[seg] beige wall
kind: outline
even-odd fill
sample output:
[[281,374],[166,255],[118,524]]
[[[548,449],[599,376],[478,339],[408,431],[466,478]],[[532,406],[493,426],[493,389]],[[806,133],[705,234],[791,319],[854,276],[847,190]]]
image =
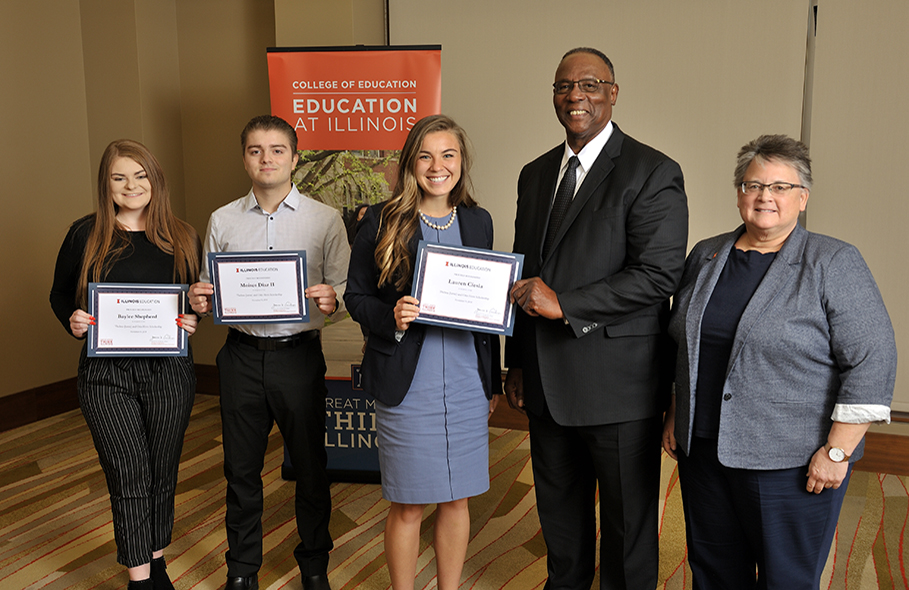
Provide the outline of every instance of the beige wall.
[[[735,152],[744,142],[763,132],[786,133],[797,137],[800,131],[808,3],[779,0],[760,2],[701,0],[682,2],[576,0],[570,13],[584,18],[566,18],[563,3],[533,3],[532,10],[524,0],[462,0],[438,27],[437,14],[422,0],[389,0],[391,44],[442,43],[443,111],[453,116],[467,131],[478,153],[473,178],[482,205],[494,215],[497,247],[508,250],[512,246],[517,177],[523,165],[565,139],[553,110],[551,86],[557,64],[565,51],[579,45],[602,49],[614,63],[620,91],[612,119],[627,133],[675,158],[683,168],[689,200],[691,242],[730,229],[740,223],[731,186]],[[759,42],[743,43],[743,23],[760,37]],[[757,89],[748,89],[749,80],[757,80]]]
[[908,157],[909,117],[905,108],[909,100],[909,37],[904,33],[909,17],[909,3],[857,3],[846,0],[821,0],[819,6],[811,144],[815,182],[808,206],[808,228],[840,238],[858,246],[869,265],[881,290],[895,329],[901,358],[893,410],[909,411],[909,307],[906,302],[909,291],[909,266],[899,241],[904,234],[909,212],[904,167]]
[[175,0],[81,0],[82,47],[88,122],[88,142],[93,180],[104,149],[113,139],[130,138],[143,142],[156,155],[167,175],[174,211],[178,216],[185,217],[185,195],[183,189],[183,163],[179,73],[177,53]]
[[[195,0],[177,3],[177,21],[185,177],[187,201],[186,217],[203,238],[211,211],[247,193],[251,185],[242,164],[239,136],[243,127],[253,116],[270,113],[267,72],[266,48],[275,44],[275,19],[272,2],[259,0]],[[192,340],[196,363],[214,364],[216,354],[226,336],[226,329],[205,319]]]
[[[574,46],[600,47],[614,61],[620,91],[613,119],[628,133],[678,159],[685,173],[690,212],[690,244],[740,224],[731,181],[735,154],[742,144],[762,133],[783,133],[800,138],[805,99],[816,182],[808,209],[808,228],[850,241],[862,250],[881,288],[896,330],[900,349],[909,356],[909,310],[903,305],[909,285],[909,268],[896,241],[909,214],[909,200],[903,198],[900,172],[907,153],[904,139],[909,133],[909,120],[905,108],[909,85],[905,74],[909,60],[909,39],[903,30],[909,19],[909,4],[856,3],[849,0],[817,0],[820,9],[812,94],[805,92],[807,38],[811,1],[773,0],[758,2],[695,0],[684,2],[576,0],[567,18],[561,3],[528,3],[521,0],[463,0],[439,24],[437,3],[423,0],[389,0],[391,44],[442,43],[443,109],[468,129],[478,156],[473,178],[481,201],[495,219],[497,247],[508,250],[512,242],[516,178],[522,165],[565,138],[551,108],[549,85],[562,52]],[[893,409],[909,412],[909,370],[905,361],[900,368]]]
[[[65,334],[50,313],[47,298],[56,253],[69,222],[93,209],[92,187],[100,151],[112,138],[131,135],[148,143],[161,159],[175,192],[175,208],[202,233],[212,210],[249,189],[237,147],[239,130],[251,116],[269,111],[265,47],[384,43],[383,0],[95,0],[8,1],[0,5],[0,73],[2,77],[0,170],[6,191],[0,236],[3,251],[21,253],[24,271],[2,289],[2,304],[14,317],[3,323],[1,396],[74,376],[79,345]],[[678,159],[685,172],[691,212],[691,241],[726,230],[738,223],[730,181],[736,148],[761,132],[800,134],[809,1],[769,0],[760,3],[708,0],[685,2],[578,0],[571,12],[585,17],[565,19],[563,5],[512,0],[460,0],[456,12],[434,1],[389,0],[391,44],[443,44],[443,109],[461,122],[471,135],[478,155],[474,178],[481,201],[495,216],[498,248],[509,249],[513,237],[514,185],[521,166],[562,139],[562,132],[552,112],[549,87],[560,54],[576,44],[600,47],[615,60],[620,93],[614,119],[625,131]],[[909,42],[898,27],[907,20],[907,7],[821,0],[810,140],[818,178],[809,209],[809,227],[858,244],[871,265],[892,314],[902,350],[908,350],[909,313],[901,305],[909,274],[894,243],[909,206],[901,197],[898,173],[907,127],[905,69]],[[197,362],[212,364],[224,332],[206,322],[194,340]],[[909,411],[909,387],[901,369],[896,408]]]
[[[211,210],[248,191],[248,181],[239,159],[238,133],[249,117],[269,111],[265,48],[276,43],[273,4],[259,0],[130,0],[49,0],[38,2],[15,0],[0,4],[0,76],[4,81],[0,100],[0,129],[5,140],[0,147],[0,174],[4,187],[0,243],[20,272],[2,290],[2,308],[9,311],[0,340],[0,397],[74,377],[81,343],[68,336],[51,313],[48,298],[56,255],[70,222],[95,210],[94,186],[97,167],[103,149],[113,138],[128,137],[145,142],[161,161],[170,183],[174,210],[203,233]],[[222,335],[210,325],[194,339],[200,362],[212,363]]]
[[[0,397],[73,377],[81,344],[67,335],[51,313],[47,300],[56,254],[70,223],[95,208],[94,183],[102,150],[113,138],[128,137],[147,143],[166,171],[175,211],[204,235],[210,211],[246,193],[250,184],[240,161],[239,132],[250,117],[270,111],[265,48],[276,45],[276,30],[282,31],[282,45],[383,44],[385,33],[383,0],[318,1],[260,0],[119,0],[43,1],[13,0],[0,4],[0,74],[5,83],[0,98],[0,127],[6,140],[0,148],[5,193],[0,240],[3,251],[19,253],[24,272],[2,290],[3,307],[15,315],[2,325]],[[196,362],[212,364],[225,332],[206,320],[193,340]],[[282,11],[281,27],[276,27],[276,10]]]
[[9,272],[0,292],[0,309],[6,311],[0,329],[0,396],[75,376],[78,345],[66,335],[51,312],[48,301],[55,257],[69,223],[92,210],[92,175],[87,137],[88,126],[79,3],[66,0],[38,2],[18,0],[0,3],[0,113],[0,178],[2,182],[2,213],[0,217],[0,251],[7,255],[5,266]]
[[299,47],[360,45],[383,45],[385,41],[385,11],[384,0],[275,0],[276,30],[276,45],[282,47]]

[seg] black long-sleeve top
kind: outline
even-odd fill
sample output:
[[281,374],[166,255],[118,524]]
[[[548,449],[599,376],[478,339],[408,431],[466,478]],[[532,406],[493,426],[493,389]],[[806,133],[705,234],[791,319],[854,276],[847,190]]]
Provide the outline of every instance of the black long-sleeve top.
[[701,338],[696,395],[694,434],[699,437],[717,439],[719,434],[722,399],[728,365],[740,318],[749,302],[776,256],[776,252],[762,253],[755,250],[745,251],[737,249],[734,245],[718,280],[704,313],[701,325]]
[[[81,307],[76,299],[77,285],[88,238],[95,221],[95,215],[91,214],[78,220],[71,225],[57,257],[53,283],[50,294],[50,303],[57,318],[68,332],[72,334],[69,320],[74,311]],[[103,278],[104,282],[131,283],[153,283],[170,284],[174,283],[174,256],[161,250],[148,240],[144,232],[125,232],[131,244],[112,265],[107,275]]]

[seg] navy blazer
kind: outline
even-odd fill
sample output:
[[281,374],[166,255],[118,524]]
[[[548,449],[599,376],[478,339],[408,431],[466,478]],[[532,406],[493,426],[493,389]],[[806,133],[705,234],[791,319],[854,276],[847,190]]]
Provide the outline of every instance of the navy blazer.
[[[723,388],[718,445],[719,462],[730,468],[781,469],[807,465],[815,452],[826,443],[835,406],[874,406],[887,412],[892,398],[896,372],[896,346],[891,322],[875,282],[859,251],[848,243],[808,231],[797,225],[777,254],[739,320]],[[732,232],[706,239],[696,245],[688,257],[681,285],[674,300],[669,333],[678,345],[675,382],[676,400],[675,438],[686,455],[690,450],[694,419],[702,317],[734,243],[744,231],[744,225]],[[851,462],[862,457],[864,441],[852,452]]]
[[[375,249],[381,211],[385,203],[369,207],[361,223],[352,250],[344,301],[352,318],[367,328],[369,333],[361,369],[364,390],[385,405],[396,406],[403,400],[412,382],[427,326],[419,323],[411,323],[400,342],[395,337],[394,306],[401,297],[410,294],[410,290],[400,291],[393,285],[378,286],[379,271],[375,263]],[[474,331],[480,377],[487,397],[502,391],[499,336]],[[480,207],[459,207],[457,215],[463,246],[491,249],[493,244],[493,225],[489,213]],[[422,235],[419,226],[409,245],[413,261],[416,256],[417,247]]]
[[666,331],[670,299],[682,274],[687,244],[688,210],[681,169],[673,159],[627,136],[617,126],[577,191],[545,260],[541,259],[542,246],[564,151],[564,142],[524,167],[519,178],[514,251],[525,255],[523,278],[538,276],[556,292],[567,322],[531,316],[518,310],[513,337],[506,340],[506,366],[522,369],[525,408],[540,416],[545,403],[557,423],[564,426],[602,425],[638,420],[660,415],[668,404],[671,381],[665,355],[668,350]]

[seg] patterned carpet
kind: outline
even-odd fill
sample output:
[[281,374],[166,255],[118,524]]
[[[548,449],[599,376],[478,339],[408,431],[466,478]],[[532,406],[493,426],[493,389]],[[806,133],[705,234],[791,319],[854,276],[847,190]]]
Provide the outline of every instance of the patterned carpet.
[[[125,589],[126,572],[116,563],[109,504],[104,481],[82,417],[78,410],[0,434],[0,589]],[[471,500],[472,528],[462,589],[541,589],[545,578],[545,551],[536,514],[526,432],[491,428],[491,491]],[[178,491],[174,540],[165,553],[177,589],[220,589],[224,582],[224,487],[217,397],[199,395],[186,437]],[[821,588],[840,589],[909,588],[904,547],[909,506],[908,477],[855,472]],[[332,486],[334,510],[331,526],[336,545],[331,557],[330,576],[334,590],[383,590],[390,587],[382,549],[383,520],[388,507],[376,485],[339,483]],[[301,586],[291,551],[296,543],[291,484],[280,480],[281,442],[276,430],[272,435],[265,470],[265,565],[259,576],[262,589],[298,590]],[[684,526],[674,460],[663,458],[664,497],[661,507],[661,589],[690,589],[692,576],[685,563]],[[430,507],[425,514],[417,589],[435,589],[433,552],[428,543],[435,514]]]

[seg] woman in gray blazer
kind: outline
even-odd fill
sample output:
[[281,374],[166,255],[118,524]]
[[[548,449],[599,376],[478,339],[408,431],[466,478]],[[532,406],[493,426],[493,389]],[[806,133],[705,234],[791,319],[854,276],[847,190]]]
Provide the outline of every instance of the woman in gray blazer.
[[742,224],[737,230],[701,241],[689,254],[671,315],[669,333],[678,345],[674,395],[664,423],[663,448],[678,461],[686,524],[689,560],[696,589],[758,588],[817,589],[826,562],[853,463],[863,455],[863,436],[872,422],[888,422],[896,371],[896,348],[890,319],[871,273],[857,249],[843,241],[806,231],[798,223],[799,213],[805,210],[812,181],[807,146],[784,135],[764,135],[742,147],[734,175]]

